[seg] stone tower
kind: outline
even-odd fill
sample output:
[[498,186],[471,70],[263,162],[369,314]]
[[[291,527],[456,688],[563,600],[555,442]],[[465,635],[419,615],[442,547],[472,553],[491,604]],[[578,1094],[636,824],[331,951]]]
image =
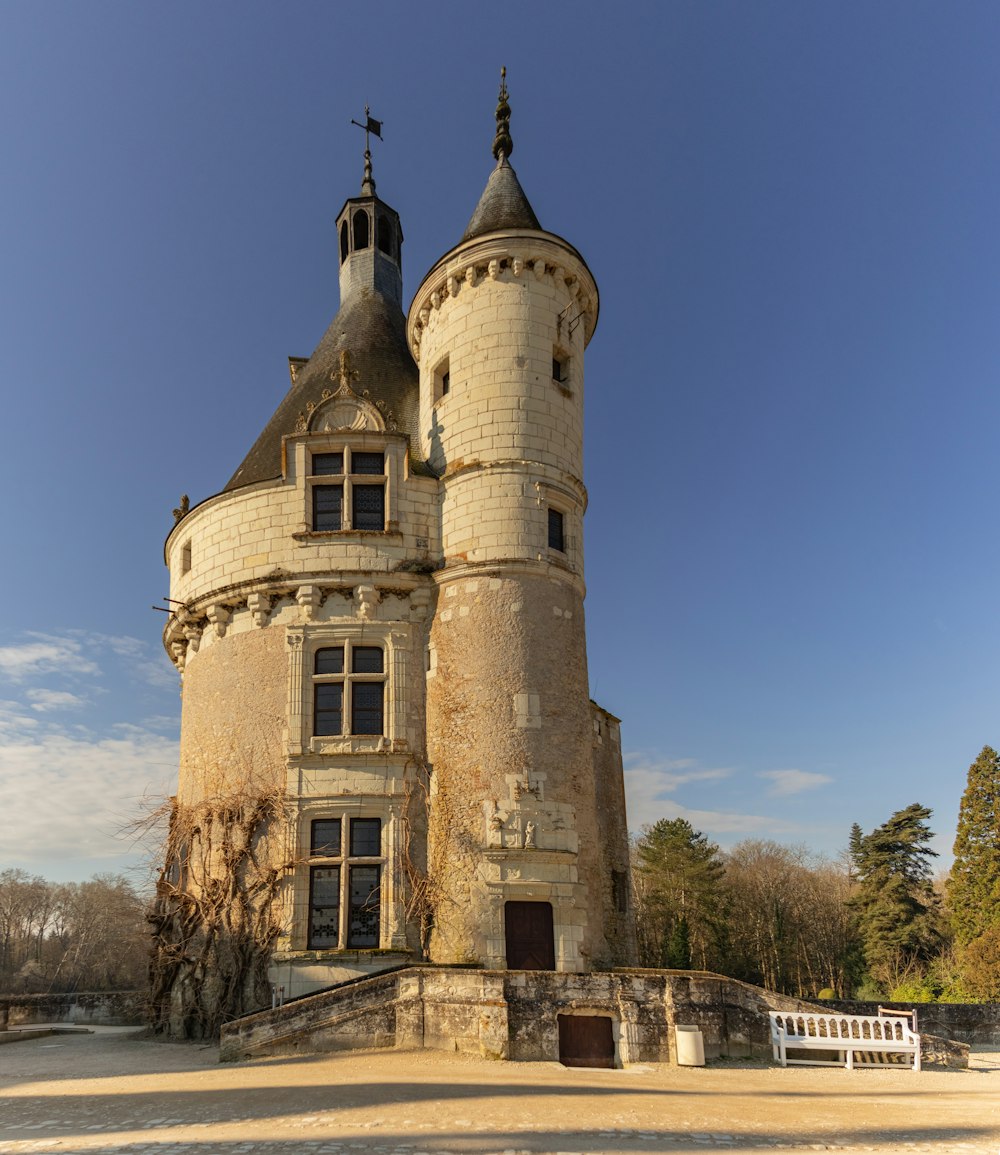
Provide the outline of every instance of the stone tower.
[[427,750],[432,772],[428,861],[437,896],[431,957],[441,962],[480,961],[493,968],[535,966],[574,971],[631,958],[627,902],[627,851],[620,769],[604,765],[602,746],[618,742],[618,722],[589,702],[583,603],[583,435],[584,351],[597,323],[598,290],[583,258],[567,241],[542,229],[509,162],[512,145],[505,83],[497,110],[494,169],[462,239],[425,275],[407,319],[411,348],[420,366],[421,452],[441,482],[441,567],[435,574],[438,604],[431,628],[427,694]]
[[634,930],[628,904],[628,853],[618,720],[589,701],[583,614],[583,357],[597,319],[597,288],[580,254],[564,240],[542,229],[510,165],[509,109],[504,85],[497,113],[496,166],[462,240],[425,276],[406,321],[402,312],[402,232],[398,216],[376,193],[368,149],[361,190],[336,217],[341,306],[311,357],[290,359],[291,388],[224,490],[188,509],[185,501],[165,545],[172,601],[163,641],[183,676],[180,782],[158,908],[162,1017],[177,1034],[269,1002],[271,983],[293,996],[412,960],[575,971],[634,960]]

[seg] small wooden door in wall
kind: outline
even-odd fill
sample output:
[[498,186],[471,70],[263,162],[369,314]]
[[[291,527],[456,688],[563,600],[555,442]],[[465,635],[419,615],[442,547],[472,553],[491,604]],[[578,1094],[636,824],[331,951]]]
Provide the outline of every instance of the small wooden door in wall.
[[569,1015],[558,1015],[559,1035],[559,1060],[563,1065],[571,1066],[613,1068],[615,1055],[612,1018],[605,1016]]
[[509,969],[543,970],[555,970],[555,961],[552,907],[550,903],[534,901],[508,901],[505,905],[506,962]]

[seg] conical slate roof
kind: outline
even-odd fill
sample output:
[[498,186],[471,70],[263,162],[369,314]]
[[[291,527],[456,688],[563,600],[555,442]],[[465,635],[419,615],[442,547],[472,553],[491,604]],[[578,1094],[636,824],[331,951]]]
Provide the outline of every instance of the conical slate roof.
[[541,229],[540,224],[505,154],[501,151],[497,165],[492,173],[460,243],[491,232],[507,229]]
[[230,490],[259,481],[280,477],[282,472],[281,447],[283,437],[295,432],[300,416],[322,403],[324,391],[336,390],[341,351],[349,352],[352,374],[351,389],[378,406],[389,428],[410,435],[411,455],[418,453],[419,373],[405,339],[405,321],[399,306],[374,290],[358,286],[350,292],[308,362],[297,373],[298,378],[225,488]]

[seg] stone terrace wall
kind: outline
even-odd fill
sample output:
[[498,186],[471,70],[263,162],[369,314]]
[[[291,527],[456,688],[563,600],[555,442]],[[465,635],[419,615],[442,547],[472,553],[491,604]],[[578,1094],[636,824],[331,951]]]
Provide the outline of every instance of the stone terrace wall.
[[876,1015],[880,1006],[900,1010],[916,1009],[919,1033],[939,1036],[969,1044],[1000,1045],[1000,1003],[963,1004],[951,1003],[879,1003],[848,1000],[831,1000],[821,1005],[846,1013]]
[[61,994],[21,995],[0,995],[0,1025],[5,1016],[9,1027],[39,1023],[67,1022],[84,1025],[142,1026],[148,1021],[146,991],[126,992],[81,992]]

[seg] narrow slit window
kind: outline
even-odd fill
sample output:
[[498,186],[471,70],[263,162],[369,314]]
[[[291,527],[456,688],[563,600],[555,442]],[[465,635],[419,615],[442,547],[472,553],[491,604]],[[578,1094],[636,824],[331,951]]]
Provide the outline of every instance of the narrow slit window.
[[192,568],[192,543],[189,541],[182,546],[181,565],[181,574],[187,574]]
[[564,516],[562,512],[552,508],[548,508],[548,545],[550,549],[565,552],[564,522]]

